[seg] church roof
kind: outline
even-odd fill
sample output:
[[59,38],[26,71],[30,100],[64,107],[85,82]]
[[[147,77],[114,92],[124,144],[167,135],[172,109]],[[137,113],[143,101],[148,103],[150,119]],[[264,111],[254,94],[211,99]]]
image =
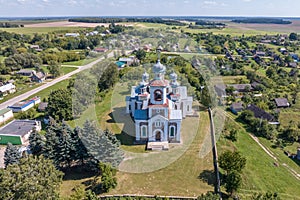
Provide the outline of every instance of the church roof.
[[134,115],[134,119],[137,120],[147,120],[148,118],[148,110],[135,110]]
[[169,107],[167,103],[163,104],[155,104],[149,105],[149,108],[156,108]]
[[163,64],[160,63],[160,61],[159,59],[155,65],[154,65],[152,69],[154,73],[161,73],[165,72],[166,68]]
[[168,86],[169,85],[169,81],[165,80],[154,80],[150,82],[150,86]]

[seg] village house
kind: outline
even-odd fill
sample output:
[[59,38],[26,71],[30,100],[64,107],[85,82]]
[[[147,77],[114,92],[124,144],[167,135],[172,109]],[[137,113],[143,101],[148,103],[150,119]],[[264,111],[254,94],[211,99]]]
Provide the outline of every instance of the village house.
[[66,32],[65,37],[77,37],[81,34],[77,33],[67,33]]
[[19,102],[18,102],[14,104],[13,105],[8,107],[9,108],[14,112],[16,113],[19,112],[23,112],[28,110],[36,105],[37,105],[41,102],[40,97],[35,97],[28,100]]
[[150,52],[152,49],[152,45],[150,44],[148,45],[144,45],[143,50],[147,52]]
[[290,105],[287,99],[285,98],[275,98],[274,100],[276,104],[277,108],[286,108],[290,106]]
[[30,49],[34,49],[36,51],[40,52],[44,49],[41,49],[39,45],[30,45]]
[[279,50],[281,54],[285,55],[289,54],[288,53],[287,49],[283,47],[284,48],[280,48]]
[[41,102],[38,107],[38,111],[41,112],[45,112],[48,106],[48,102]]
[[41,129],[41,123],[40,121],[32,120],[14,120],[6,125],[0,129],[0,144],[5,146],[8,142],[9,143],[16,145],[23,145],[28,143],[28,141],[29,137],[33,130],[40,131]]
[[45,82],[46,76],[43,72],[38,72],[36,73],[32,73],[34,74],[30,77],[32,82],[42,83],[44,80]]
[[288,67],[294,68],[298,68],[296,67],[298,66],[296,62],[289,62],[288,65]]
[[240,93],[249,92],[253,90],[253,88],[251,84],[229,84],[225,86],[229,87],[233,87],[235,89],[234,93]]
[[4,83],[0,82],[0,97],[7,96],[5,95],[11,94],[15,92],[16,92],[16,86],[12,83],[8,83],[2,84]]
[[138,86],[132,86],[131,95],[126,97],[126,113],[131,115],[135,123],[135,140],[139,143],[147,142],[147,148],[152,150],[152,144],[162,145],[162,149],[168,149],[168,143],[181,143],[181,123],[183,118],[194,114],[192,107],[193,98],[188,96],[187,95],[187,89],[185,86],[181,86],[177,81],[177,75],[173,72],[170,76],[171,82],[170,82],[164,78],[166,67],[158,61],[153,67],[152,70],[155,75],[153,80],[149,81],[149,75],[145,72],[142,77],[142,80]]
[[253,104],[249,104],[246,108],[248,110],[252,111],[254,113],[254,117],[257,118],[261,119],[266,120],[269,122],[274,122],[276,121],[274,116],[270,114],[264,110],[260,108]]
[[21,69],[20,71],[16,72],[18,74],[24,76],[30,77],[30,79],[32,82],[36,82],[41,83],[46,79],[46,74],[42,72],[36,72],[35,70],[27,69]]
[[93,51],[94,51],[98,53],[104,53],[108,51],[108,49],[100,47],[96,48],[95,47]]
[[0,110],[0,124],[6,123],[8,121],[14,117],[13,114],[12,110],[8,108],[3,108],[5,109]]
[[242,102],[235,102],[231,104],[230,109],[232,112],[232,113],[237,114],[239,113],[237,112],[240,112],[244,110],[244,108]]
[[31,77],[34,73],[35,75],[36,71],[31,69],[22,69],[17,72],[15,73],[23,76]]
[[131,57],[126,58],[128,57],[123,57],[119,58],[118,62],[122,62],[127,65],[129,66],[135,63],[139,63],[139,60],[134,56],[129,56]]
[[262,57],[266,56],[266,53],[262,51],[256,51],[255,55]]

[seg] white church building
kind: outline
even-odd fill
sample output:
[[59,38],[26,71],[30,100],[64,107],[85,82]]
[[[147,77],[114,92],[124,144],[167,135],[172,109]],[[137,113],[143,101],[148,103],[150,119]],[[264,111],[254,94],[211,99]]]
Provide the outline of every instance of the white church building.
[[193,115],[192,105],[193,101],[193,97],[187,96],[187,87],[181,86],[177,81],[177,74],[173,72],[170,75],[170,82],[164,78],[166,67],[158,61],[153,67],[152,70],[155,76],[153,80],[149,81],[149,75],[145,72],[142,76],[142,80],[138,86],[133,86],[131,90],[131,96],[126,96],[126,113],[130,114],[135,123],[135,139],[137,143],[154,142],[181,143],[181,127],[182,119],[189,115]]

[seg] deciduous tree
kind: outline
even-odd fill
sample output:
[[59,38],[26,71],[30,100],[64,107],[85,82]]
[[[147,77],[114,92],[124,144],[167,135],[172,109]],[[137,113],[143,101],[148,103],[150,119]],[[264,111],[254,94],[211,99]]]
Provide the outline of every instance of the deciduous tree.
[[55,168],[51,160],[46,159],[42,156],[37,157],[29,156],[21,159],[19,164],[9,165],[2,173],[0,180],[0,193],[2,199],[15,199],[13,200],[30,199],[34,200],[43,199],[58,199],[59,197],[58,190],[62,181],[63,173],[59,171]]

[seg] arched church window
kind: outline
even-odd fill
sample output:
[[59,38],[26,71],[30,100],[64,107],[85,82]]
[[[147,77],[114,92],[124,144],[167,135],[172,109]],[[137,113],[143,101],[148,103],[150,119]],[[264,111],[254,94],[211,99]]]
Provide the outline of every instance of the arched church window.
[[175,126],[171,126],[170,128],[169,135],[170,137],[174,137],[175,135]]
[[162,99],[162,91],[160,90],[155,90],[154,95],[155,102],[156,101],[161,101]]

